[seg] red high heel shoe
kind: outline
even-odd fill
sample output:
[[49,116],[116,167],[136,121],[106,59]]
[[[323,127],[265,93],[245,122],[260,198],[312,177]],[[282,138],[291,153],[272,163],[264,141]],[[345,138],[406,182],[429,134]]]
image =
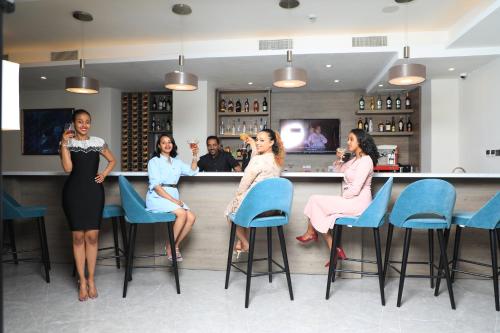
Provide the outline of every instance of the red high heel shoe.
[[[337,253],[337,257],[338,259],[343,260],[347,259],[347,257],[344,251],[341,247],[337,247],[336,249]],[[330,261],[327,261],[327,264],[326,262],[325,267],[329,267],[330,265]]]
[[317,241],[318,239],[318,234],[315,232],[314,234],[305,236],[304,235],[298,236],[296,237],[297,241],[298,241],[302,244],[307,244],[313,241]]

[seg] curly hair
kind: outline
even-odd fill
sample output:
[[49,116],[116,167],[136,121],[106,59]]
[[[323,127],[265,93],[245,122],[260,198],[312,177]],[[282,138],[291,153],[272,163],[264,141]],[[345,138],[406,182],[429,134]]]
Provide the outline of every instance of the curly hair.
[[373,165],[376,166],[378,162],[380,155],[377,148],[372,136],[363,130],[355,128],[349,132],[356,136],[359,146],[365,155],[369,155],[373,162]]
[[275,162],[276,162],[278,166],[283,167],[285,158],[285,151],[283,143],[279,133],[271,129],[265,129],[259,132],[264,132],[268,134],[269,139],[274,142],[272,148],[273,153],[275,156]]
[[158,138],[155,145],[155,151],[153,154],[152,158],[156,157],[160,157],[161,153],[161,150],[159,146],[162,138],[164,137],[168,137],[170,140],[173,146],[172,151],[171,149],[170,155],[173,159],[174,158],[177,156],[177,148],[178,148],[173,137],[174,136],[172,136],[168,134],[161,134]]

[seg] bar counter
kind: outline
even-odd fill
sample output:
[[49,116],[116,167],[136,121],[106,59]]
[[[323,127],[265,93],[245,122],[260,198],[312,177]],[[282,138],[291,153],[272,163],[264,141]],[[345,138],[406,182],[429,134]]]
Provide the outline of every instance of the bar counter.
[[[243,173],[226,172],[222,173],[200,173],[195,176],[181,178],[179,185],[182,200],[186,202],[197,216],[197,221],[191,233],[181,246],[184,259],[180,268],[224,270],[227,254],[229,227],[224,216],[224,210],[234,195],[240,179]],[[291,271],[295,273],[326,274],[327,270],[324,266],[330,254],[323,241],[305,246],[298,244],[294,237],[305,232],[306,224],[303,209],[311,194],[340,195],[343,174],[323,172],[284,172],[282,176],[291,180],[294,185],[294,194],[290,224],[284,228]],[[61,206],[63,186],[67,173],[56,171],[41,172],[19,171],[4,171],[5,189],[24,205],[48,205],[46,221],[51,260],[55,262],[71,263],[71,239]],[[447,180],[455,186],[457,193],[456,210],[477,210],[500,189],[500,174],[448,173],[375,173],[372,185],[374,194],[389,177],[395,177],[390,206],[405,186],[419,179],[436,178]],[[361,230],[357,228],[348,228],[343,233],[343,247],[348,257],[357,258],[374,258],[372,230]],[[136,254],[162,252],[167,235],[165,225],[145,225],[138,228]],[[117,176],[125,175],[140,194],[145,197],[147,186],[147,172],[112,172],[105,180],[106,204],[120,204]],[[488,262],[490,258],[487,232],[468,230],[464,233],[461,247],[466,256]],[[428,260],[427,232],[414,231],[410,260]],[[36,242],[35,229],[25,223],[17,223],[16,228],[19,248]],[[400,260],[402,252],[402,233],[395,229],[391,253],[391,259]],[[256,257],[267,256],[266,238],[264,233],[257,233]],[[112,233],[109,224],[104,221],[100,238],[101,247],[112,243]],[[273,257],[281,259],[278,239],[274,234]],[[408,267],[408,274],[427,271],[427,266]],[[347,261],[344,267],[360,270],[361,264]],[[384,226],[381,233],[383,250],[385,249],[385,233],[388,226]],[[166,258],[156,258],[155,264],[166,264]],[[113,261],[105,261],[105,264],[113,265]],[[144,259],[143,262],[151,263],[151,259]],[[453,243],[453,233],[449,243]]]

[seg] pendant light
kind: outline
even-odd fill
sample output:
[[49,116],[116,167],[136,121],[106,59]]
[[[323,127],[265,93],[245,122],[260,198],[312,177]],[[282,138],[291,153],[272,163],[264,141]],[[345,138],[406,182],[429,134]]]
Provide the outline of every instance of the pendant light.
[[[408,18],[406,17],[405,23],[405,35],[404,58],[404,63],[399,65],[392,66],[389,70],[388,77],[388,82],[393,85],[404,86],[420,84],[426,80],[426,67],[421,64],[409,63],[408,60],[410,57],[410,47],[406,44],[408,44],[408,36],[407,38],[408,30],[407,26],[408,22]],[[414,0],[394,0],[398,3],[408,3]],[[407,10],[405,9],[406,16],[407,16]]]
[[83,32],[83,22],[89,22],[93,20],[92,14],[85,12],[79,11],[75,11],[72,15],[78,21],[82,22],[82,42],[80,64],[80,76],[68,77],[66,79],[65,89],[69,92],[83,94],[95,94],[99,92],[99,81],[93,78],[85,76],[85,67],[84,52],[83,39],[84,41]]
[[[304,86],[307,84],[307,73],[304,69],[292,66],[292,50],[288,48],[287,53],[287,66],[283,68],[278,69],[273,72],[273,85],[280,88],[296,88]],[[279,6],[284,9],[292,9],[298,7],[301,3],[297,0],[280,0]]]
[[[167,73],[165,76],[165,88],[173,90],[184,91],[192,91],[198,89],[198,77],[192,73],[184,72],[183,65],[184,67],[184,56],[182,50],[182,37],[181,40],[181,53],[178,59],[179,70]],[[184,16],[193,13],[189,5],[183,4],[175,4],[172,8],[172,12],[178,15]]]

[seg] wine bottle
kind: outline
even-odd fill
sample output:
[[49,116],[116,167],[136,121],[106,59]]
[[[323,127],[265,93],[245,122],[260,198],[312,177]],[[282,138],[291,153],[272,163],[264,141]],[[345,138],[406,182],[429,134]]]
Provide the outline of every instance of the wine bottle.
[[172,128],[170,120],[167,120],[166,125],[166,131],[170,131],[169,132],[173,129]]
[[267,112],[268,110],[268,104],[266,98],[267,97],[264,97],[264,101],[262,103],[262,110],[263,112]]
[[236,101],[235,108],[235,112],[241,112],[241,103],[239,99]]
[[244,104],[244,112],[249,112],[249,102],[247,97]]
[[378,95],[377,102],[376,101],[376,106],[377,110],[381,110],[382,108],[382,100],[380,95]]
[[359,101],[359,109],[360,111],[365,110],[365,102],[363,97],[362,95]]
[[157,110],[157,101],[155,97],[153,97],[152,105],[152,109],[153,111]]
[[391,130],[391,122],[390,124],[389,120],[387,120],[385,126],[385,130],[386,132],[390,132]]
[[259,112],[259,102],[255,99],[253,103],[253,111],[255,112]]
[[156,121],[154,115],[151,123],[151,130],[154,131],[155,131],[156,127]]
[[402,117],[400,117],[400,119],[398,123],[398,131],[402,132],[403,130],[404,132],[404,123]]
[[234,110],[234,105],[232,100],[230,98],[227,105],[227,111],[229,112],[233,112]]
[[267,123],[267,119],[265,120],[264,121],[263,129],[267,129],[267,125],[268,127]]
[[399,93],[395,101],[396,109],[399,110],[401,109],[401,101]]
[[368,132],[369,127],[368,120],[365,116],[365,120],[364,123],[363,128],[365,132]]
[[406,125],[406,128],[407,132],[412,132],[412,123],[410,119],[410,117],[408,117],[408,121]]
[[410,109],[412,108],[411,101],[410,96],[409,98],[409,94],[407,91],[405,101],[405,109]]
[[396,128],[395,119],[393,115],[391,123],[391,132],[396,132]]
[[359,118],[357,125],[357,128],[362,130],[364,126],[362,118]]
[[392,110],[392,99],[390,95],[389,95],[386,100],[386,109],[388,110]]
[[166,108],[165,108],[167,112],[171,112],[172,111],[172,107],[171,100],[169,99],[167,99],[166,104]]
[[226,112],[226,102],[224,98],[222,98],[220,102],[219,111],[220,112]]

